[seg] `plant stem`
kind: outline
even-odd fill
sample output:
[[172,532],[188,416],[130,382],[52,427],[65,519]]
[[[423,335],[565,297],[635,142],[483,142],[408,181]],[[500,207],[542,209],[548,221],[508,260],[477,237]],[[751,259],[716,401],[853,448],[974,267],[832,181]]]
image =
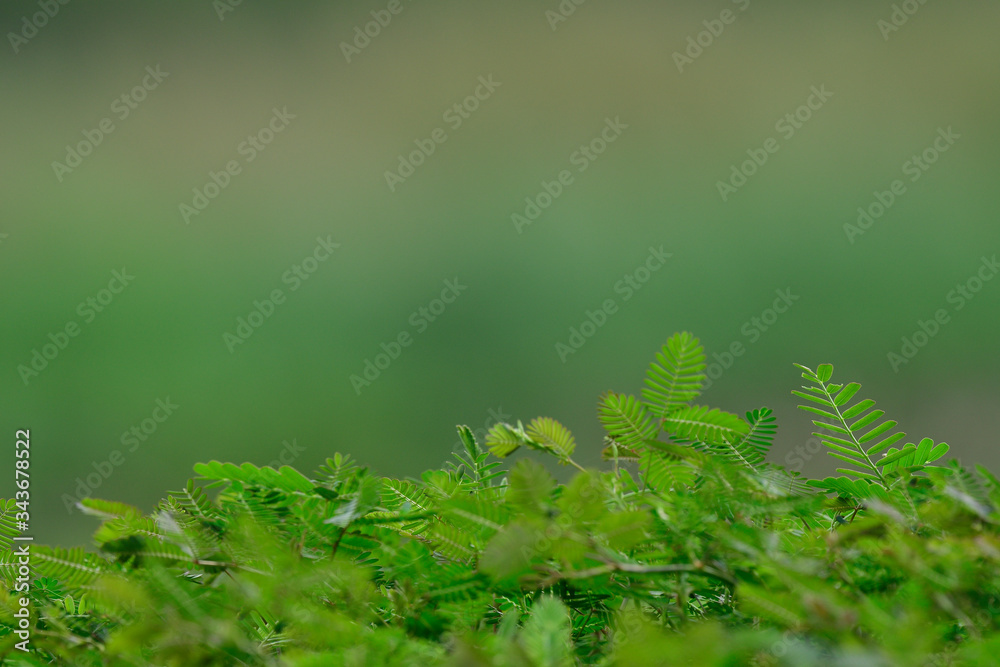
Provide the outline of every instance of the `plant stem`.
[[735,586],[737,582],[733,577],[710,566],[699,566],[692,564],[679,564],[645,565],[612,561],[603,565],[568,573],[557,573],[557,579],[583,579],[613,572],[620,572],[632,574],[649,574],[682,573],[701,574],[721,580],[731,585]]

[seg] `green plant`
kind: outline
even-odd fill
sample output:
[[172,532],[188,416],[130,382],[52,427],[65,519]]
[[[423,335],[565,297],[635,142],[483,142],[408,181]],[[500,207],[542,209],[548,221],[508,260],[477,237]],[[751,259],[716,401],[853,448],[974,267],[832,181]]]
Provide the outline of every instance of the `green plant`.
[[[1000,644],[1000,481],[985,469],[935,464],[949,448],[926,439],[894,447],[905,438],[870,400],[854,401],[859,384],[832,384],[833,366],[800,367],[806,385],[799,392],[832,456],[848,464],[841,476],[811,481],[766,460],[778,429],[767,407],[739,415],[696,404],[704,380],[705,354],[697,339],[684,332],[669,339],[648,369],[642,398],[609,392],[599,399],[598,416],[607,433],[602,451],[607,470],[584,469],[573,458],[578,444],[567,428],[550,418],[494,426],[481,445],[467,427],[458,427],[464,449],[445,467],[405,481],[380,477],[338,453],[309,478],[295,470],[215,462],[196,464],[197,478],[168,496],[150,516],[126,504],[86,498],[79,507],[102,521],[94,537],[98,552],[40,547],[33,548],[29,652],[15,649],[18,605],[10,501],[1,514],[0,652],[11,665],[195,665],[896,665],[995,664]],[[576,470],[564,485],[530,457],[505,468],[503,460],[522,447],[547,453]]]

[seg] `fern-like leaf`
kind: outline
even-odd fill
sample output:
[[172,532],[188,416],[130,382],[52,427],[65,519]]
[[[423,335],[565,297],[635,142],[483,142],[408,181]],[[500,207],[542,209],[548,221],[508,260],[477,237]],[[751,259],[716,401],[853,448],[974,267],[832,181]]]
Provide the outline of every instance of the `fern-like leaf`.
[[546,417],[540,417],[531,421],[527,429],[519,420],[516,427],[505,423],[496,423],[487,434],[486,443],[491,453],[502,458],[508,456],[522,446],[553,454],[564,464],[573,463],[570,457],[575,450],[576,444],[571,432],[556,420]]
[[189,480],[184,489],[172,492],[168,497],[168,502],[173,501],[179,507],[195,518],[210,522],[215,520],[218,516],[218,511],[212,505],[205,491],[194,483],[194,480]]
[[697,476],[697,469],[683,461],[668,458],[659,452],[645,449],[640,456],[640,473],[648,487],[663,495],[668,494],[683,487],[693,485]]
[[749,425],[749,429],[743,436],[735,437],[728,437],[721,441],[704,444],[703,448],[708,451],[729,461],[756,471],[763,462],[773,442],[777,429],[776,418],[772,415],[772,411],[766,407],[746,412],[746,420]]
[[575,439],[570,431],[556,420],[548,417],[539,417],[531,421],[526,430],[529,437],[542,448],[554,454],[560,459],[564,461],[572,455],[576,447]]
[[488,432],[486,438],[486,444],[490,452],[497,457],[504,458],[512,454],[521,446],[525,443],[525,439],[511,427],[504,423],[495,423]]
[[194,466],[194,471],[202,478],[208,480],[239,482],[292,492],[312,493],[315,487],[313,483],[295,469],[288,466],[283,466],[278,470],[268,467],[258,467],[250,463],[245,463],[240,466],[230,463],[222,463],[218,461],[211,461],[207,463],[199,463]]
[[884,452],[882,457],[874,462],[881,467],[883,474],[887,475],[891,473],[902,474],[912,473],[921,470],[927,465],[943,457],[949,450],[949,445],[943,442],[935,445],[931,438],[923,438],[919,444],[907,443],[902,449],[890,448]]
[[97,555],[85,552],[80,546],[70,549],[37,546],[32,549],[35,568],[40,575],[56,579],[69,589],[77,589],[90,585],[101,574],[106,562]]
[[659,432],[659,427],[646,407],[637,399],[631,395],[617,394],[613,392],[607,392],[600,398],[598,413],[599,419],[611,437],[618,443],[631,450],[636,450],[644,445],[646,441],[655,439]]
[[846,476],[828,477],[822,480],[810,480],[806,483],[814,488],[836,493],[841,496],[864,500],[874,498],[888,503],[890,498],[886,490],[879,484],[863,479],[853,480]]
[[855,382],[844,385],[829,383],[833,373],[833,365],[823,363],[814,371],[808,367],[795,364],[802,371],[802,377],[813,384],[803,387],[803,391],[792,391],[793,394],[814,404],[798,406],[821,418],[813,420],[813,424],[831,433],[813,433],[831,450],[827,453],[855,467],[843,471],[856,477],[878,482],[888,489],[888,484],[877,463],[877,455],[905,437],[904,432],[893,432],[897,422],[892,420],[880,421],[884,414],[883,410],[872,410],[876,401],[866,399],[852,403],[854,396],[862,386]]
[[388,478],[383,479],[382,501],[383,505],[392,511],[415,511],[428,512],[430,503],[425,493],[410,482]]
[[668,339],[647,370],[645,385],[642,394],[652,413],[662,419],[672,412],[688,404],[700,395],[704,379],[705,357],[703,348],[698,339],[688,332],[681,332]]
[[705,406],[690,406],[674,411],[664,419],[664,428],[674,439],[699,441],[708,444],[723,444],[729,441],[740,440],[750,432],[746,422],[736,415]]

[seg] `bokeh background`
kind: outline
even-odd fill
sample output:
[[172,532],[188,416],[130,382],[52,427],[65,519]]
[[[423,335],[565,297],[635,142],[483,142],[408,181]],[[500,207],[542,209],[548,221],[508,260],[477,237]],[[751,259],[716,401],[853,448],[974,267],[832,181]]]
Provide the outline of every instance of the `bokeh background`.
[[[165,491],[182,487],[196,461],[215,459],[266,464],[282,455],[307,472],[338,450],[385,475],[412,476],[447,459],[457,440],[454,425],[554,416],[575,431],[580,462],[596,466],[602,442],[594,405],[604,389],[639,393],[648,360],[673,331],[692,330],[713,354],[741,341],[747,351],[713,382],[703,401],[736,412],[770,405],[782,425],[772,459],[781,464],[813,429],[789,392],[801,383],[792,363],[834,362],[838,378],[857,381],[912,436],[947,441],[963,462],[998,466],[1000,280],[989,282],[959,311],[946,297],[1000,250],[997,177],[1000,134],[1000,4],[986,1],[903,3],[913,13],[891,33],[893,2],[565,2],[558,23],[559,2],[402,0],[399,11],[349,62],[343,47],[391,2],[51,2],[52,18],[39,18],[47,3],[11,0],[0,7],[0,91],[0,279],[4,283],[0,377],[3,489],[13,493],[14,429],[32,429],[32,531],[40,541],[85,544],[97,521],[68,512],[64,501],[118,449],[123,455],[91,494],[152,508]],[[609,297],[620,307],[580,350],[562,360],[555,347]],[[288,299],[231,353],[222,337],[276,288]],[[716,185],[771,136],[781,148],[724,202]],[[852,244],[843,228],[898,178],[907,191]],[[951,319],[909,362],[894,369],[886,358],[942,307]],[[178,208],[234,159],[242,171],[188,224]],[[518,229],[511,219],[564,169],[575,180],[533,223]],[[440,127],[448,139],[392,192],[384,175]],[[350,379],[403,331],[414,341],[359,395]],[[652,245],[673,255],[627,303],[614,285],[643,264]],[[914,183],[902,167],[948,127],[961,137]],[[320,236],[341,245],[295,292],[281,277],[313,251]],[[76,310],[123,268],[136,278],[90,323]],[[73,320],[81,330],[38,375],[24,378],[18,369]],[[468,288],[423,332],[410,319],[454,278]],[[570,156],[597,136],[609,117],[628,126],[582,173]],[[179,406],[134,452],[121,444],[122,435],[152,416],[158,398]],[[269,123],[276,107],[295,116],[250,163],[238,146]],[[115,127],[69,174],[53,167],[106,117]],[[501,84],[454,130],[442,114],[474,93],[481,75]],[[807,102],[813,85],[833,94],[789,139],[775,124]],[[148,66],[169,74],[122,120],[114,101],[142,82]],[[773,304],[778,288],[800,298],[754,341],[744,328]],[[735,18],[681,69],[676,58],[726,10]],[[823,453],[805,460],[804,473],[832,474],[837,462]]]

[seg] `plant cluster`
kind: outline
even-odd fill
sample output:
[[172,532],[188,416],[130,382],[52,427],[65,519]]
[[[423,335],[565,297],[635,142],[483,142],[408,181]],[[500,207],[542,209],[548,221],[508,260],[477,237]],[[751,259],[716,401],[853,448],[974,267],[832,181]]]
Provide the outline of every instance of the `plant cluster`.
[[[1000,482],[988,470],[941,462],[949,447],[926,438],[911,443],[870,399],[859,399],[860,384],[832,382],[833,366],[799,367],[804,384],[797,392],[831,455],[844,465],[833,478],[810,479],[766,461],[778,427],[769,408],[753,409],[742,416],[695,403],[704,383],[705,355],[697,338],[682,332],[669,339],[648,368],[641,397],[610,392],[600,397],[597,412],[605,431],[601,469],[585,469],[573,459],[577,443],[568,429],[552,418],[494,425],[483,443],[459,426],[464,449],[442,468],[405,480],[381,477],[337,453],[308,478],[294,469],[212,462],[195,465],[196,479],[166,497],[150,516],[127,504],[88,498],[78,506],[102,521],[95,536],[96,550],[33,547],[30,591],[16,593],[17,563],[9,554],[16,534],[13,500],[0,503],[0,653],[10,665],[273,665],[305,667],[332,665],[570,666],[575,665],[995,665],[1000,651]],[[504,459],[527,447],[576,469],[563,484],[530,455],[507,467]],[[18,597],[30,598],[30,651],[16,649]]]

